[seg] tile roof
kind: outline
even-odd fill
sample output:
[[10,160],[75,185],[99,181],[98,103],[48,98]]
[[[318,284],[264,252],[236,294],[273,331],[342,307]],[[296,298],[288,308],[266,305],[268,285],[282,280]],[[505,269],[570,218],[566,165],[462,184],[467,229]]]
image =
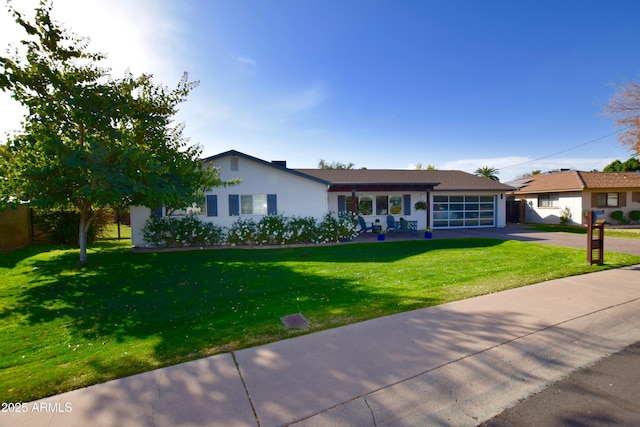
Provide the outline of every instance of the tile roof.
[[632,172],[593,172],[571,171],[557,172],[540,174],[528,177],[528,181],[520,182],[513,181],[513,185],[518,187],[515,194],[555,192],[582,191],[586,189],[620,189],[631,188],[640,189],[640,173]]
[[297,171],[329,182],[333,184],[411,184],[436,185],[434,191],[450,191],[454,190],[467,191],[511,191],[513,187],[481,177],[476,176],[462,171],[450,170],[413,170],[379,169],[297,169]]

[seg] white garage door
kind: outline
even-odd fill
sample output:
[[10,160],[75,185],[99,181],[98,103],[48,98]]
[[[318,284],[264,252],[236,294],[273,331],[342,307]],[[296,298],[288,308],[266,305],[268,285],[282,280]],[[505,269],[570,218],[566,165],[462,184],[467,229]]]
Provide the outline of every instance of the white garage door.
[[482,227],[495,227],[495,200],[494,196],[463,195],[448,196],[444,195],[434,195],[433,200],[433,228],[440,228]]

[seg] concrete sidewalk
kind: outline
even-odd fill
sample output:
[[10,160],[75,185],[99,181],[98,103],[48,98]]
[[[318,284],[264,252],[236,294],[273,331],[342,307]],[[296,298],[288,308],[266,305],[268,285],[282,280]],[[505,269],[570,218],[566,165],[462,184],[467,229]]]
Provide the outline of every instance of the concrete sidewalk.
[[640,265],[557,280],[466,300],[377,319],[170,367],[74,391],[23,405],[24,413],[0,413],[0,426],[263,426],[363,426],[440,425],[475,426],[573,372],[640,340]]

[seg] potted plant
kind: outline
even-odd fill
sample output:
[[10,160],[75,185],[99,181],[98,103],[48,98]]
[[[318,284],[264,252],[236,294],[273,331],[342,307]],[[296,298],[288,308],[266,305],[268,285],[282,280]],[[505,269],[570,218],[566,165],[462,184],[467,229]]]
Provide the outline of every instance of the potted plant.
[[427,228],[424,235],[425,239],[431,239],[432,237],[432,230],[429,228]]
[[379,241],[383,241],[385,240],[385,236],[387,231],[385,230],[380,230],[376,233],[378,233],[378,239]]
[[421,210],[426,211],[427,209],[427,205],[426,201],[419,201],[415,203],[414,208],[417,210]]

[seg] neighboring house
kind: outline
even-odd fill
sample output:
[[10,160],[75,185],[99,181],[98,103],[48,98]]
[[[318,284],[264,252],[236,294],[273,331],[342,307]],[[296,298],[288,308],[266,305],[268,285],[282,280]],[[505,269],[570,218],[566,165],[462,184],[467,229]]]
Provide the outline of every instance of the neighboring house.
[[[229,227],[239,218],[249,218],[259,221],[263,216],[278,213],[288,216],[316,217],[319,221],[325,214],[352,211],[356,206],[368,224],[378,219],[383,225],[389,213],[398,220],[402,217],[409,221],[418,221],[418,229],[435,228],[505,227],[505,193],[512,191],[513,187],[460,171],[358,169],[352,170],[302,169],[289,169],[284,161],[269,162],[232,150],[204,159],[220,169],[221,180],[226,181],[239,178],[241,183],[234,186],[214,188],[204,193],[202,204],[178,211],[171,211],[164,207],[153,210],[156,215],[195,213],[203,220]],[[144,245],[141,230],[146,220],[152,213],[152,209],[134,205],[131,209],[132,240],[134,245]],[[424,201],[432,208],[426,211],[414,209],[417,201]]]
[[524,201],[524,222],[556,224],[560,223],[561,211],[568,208],[571,214],[570,224],[577,225],[586,223],[585,213],[590,210],[604,210],[608,219],[612,211],[621,210],[628,216],[628,212],[635,210],[640,210],[640,173],[632,172],[597,172],[562,171],[539,174],[508,183],[517,189],[512,193],[516,200]]

